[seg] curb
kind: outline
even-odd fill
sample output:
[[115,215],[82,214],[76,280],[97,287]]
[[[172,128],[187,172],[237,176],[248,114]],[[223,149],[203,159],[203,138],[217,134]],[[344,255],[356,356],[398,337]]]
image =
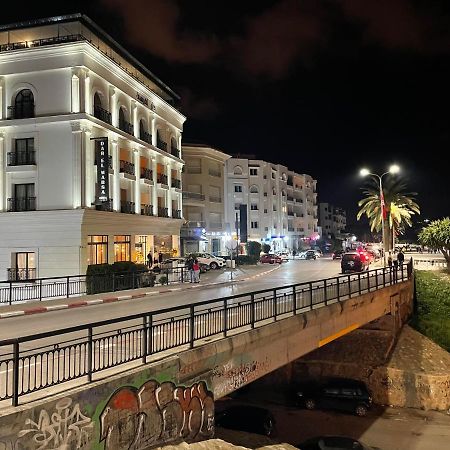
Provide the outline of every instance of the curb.
[[24,310],[7,312],[0,314],[0,319],[26,315],[38,314],[57,310],[78,308],[88,306],[110,303],[139,298],[155,295],[187,290],[202,287],[218,286],[219,285],[232,284],[244,281],[248,281],[259,277],[265,275],[278,269],[281,266],[278,266],[269,270],[253,276],[234,280],[203,284],[199,284],[183,287],[166,288],[158,291],[151,291],[143,293],[123,295],[112,297],[99,298],[71,303],[46,306],[34,306]]

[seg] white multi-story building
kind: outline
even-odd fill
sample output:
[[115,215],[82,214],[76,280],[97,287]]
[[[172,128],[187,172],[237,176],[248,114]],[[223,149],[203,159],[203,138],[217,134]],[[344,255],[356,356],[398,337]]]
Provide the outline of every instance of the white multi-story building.
[[236,237],[235,224],[240,221],[239,205],[247,205],[247,223],[248,239],[258,241],[264,244],[269,244],[274,251],[285,249],[293,250],[301,248],[304,243],[310,244],[318,237],[317,228],[317,182],[309,175],[296,173],[285,166],[255,159],[251,157],[237,156],[226,161],[226,191],[227,195],[225,219]]
[[339,207],[334,206],[328,203],[321,202],[319,205],[319,224],[322,229],[322,234],[326,237],[339,238],[343,237],[343,234],[346,227],[346,211]]
[[208,252],[218,255],[227,253],[226,243],[230,236],[225,229],[225,186],[224,167],[225,163],[231,156],[207,145],[193,144],[184,144],[182,148],[185,165],[183,175],[183,215],[185,223],[181,230],[182,245],[184,254],[195,252]]
[[144,262],[148,252],[175,254],[179,249],[182,204],[181,175],[183,164],[180,153],[182,129],[185,118],[174,106],[179,97],[88,18],[79,14],[0,26],[0,279],[54,276],[84,273],[87,265],[126,260]]

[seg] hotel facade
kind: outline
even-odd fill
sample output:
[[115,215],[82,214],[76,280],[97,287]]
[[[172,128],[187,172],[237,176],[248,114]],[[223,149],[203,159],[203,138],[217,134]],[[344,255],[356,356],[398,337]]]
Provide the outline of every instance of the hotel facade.
[[184,165],[180,149],[184,117],[176,108],[178,96],[86,16],[71,15],[0,27],[0,280],[83,274],[89,264],[123,261],[145,262],[147,253],[174,255],[179,253],[181,226],[183,222],[181,174]]

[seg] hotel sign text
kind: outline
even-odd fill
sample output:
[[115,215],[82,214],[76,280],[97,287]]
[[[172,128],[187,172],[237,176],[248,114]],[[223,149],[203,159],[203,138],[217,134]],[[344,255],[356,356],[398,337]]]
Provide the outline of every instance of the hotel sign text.
[[156,109],[156,106],[151,102],[149,102],[148,98],[145,97],[137,92],[136,95],[137,100],[144,105],[148,107],[153,111],[157,110]]
[[97,199],[96,203],[108,202],[109,198],[109,167],[108,144],[108,137],[98,138],[95,141],[95,148],[97,168]]

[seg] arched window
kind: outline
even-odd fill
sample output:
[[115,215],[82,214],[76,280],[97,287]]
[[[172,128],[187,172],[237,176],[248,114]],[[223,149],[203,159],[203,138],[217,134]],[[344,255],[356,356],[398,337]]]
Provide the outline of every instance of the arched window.
[[282,197],[286,197],[286,192],[283,188],[281,195],[282,193]]
[[258,193],[259,191],[258,192],[258,187],[256,185],[252,185],[250,188],[250,193]]
[[101,98],[99,94],[99,93],[95,93],[94,98],[94,111],[100,108],[101,110],[102,106]]
[[234,169],[234,175],[242,175],[243,171],[241,167],[240,166],[236,166]]
[[272,190],[273,195],[275,196],[276,194],[276,190],[274,187]]
[[144,139],[145,135],[145,124],[143,120],[141,118],[139,125],[139,136],[141,140],[146,140]]
[[23,89],[16,95],[14,105],[14,118],[20,119],[23,118],[29,118],[34,117],[34,97],[32,91],[28,89]]
[[162,138],[162,134],[160,130],[158,128],[157,133],[157,147],[162,150],[165,151],[167,151],[167,142],[165,142]]
[[119,110],[119,128],[124,131],[126,121],[125,118],[125,112],[123,108],[121,107]]
[[177,147],[177,143],[175,138],[173,136],[171,139],[171,154],[177,157],[179,157],[179,149]]

